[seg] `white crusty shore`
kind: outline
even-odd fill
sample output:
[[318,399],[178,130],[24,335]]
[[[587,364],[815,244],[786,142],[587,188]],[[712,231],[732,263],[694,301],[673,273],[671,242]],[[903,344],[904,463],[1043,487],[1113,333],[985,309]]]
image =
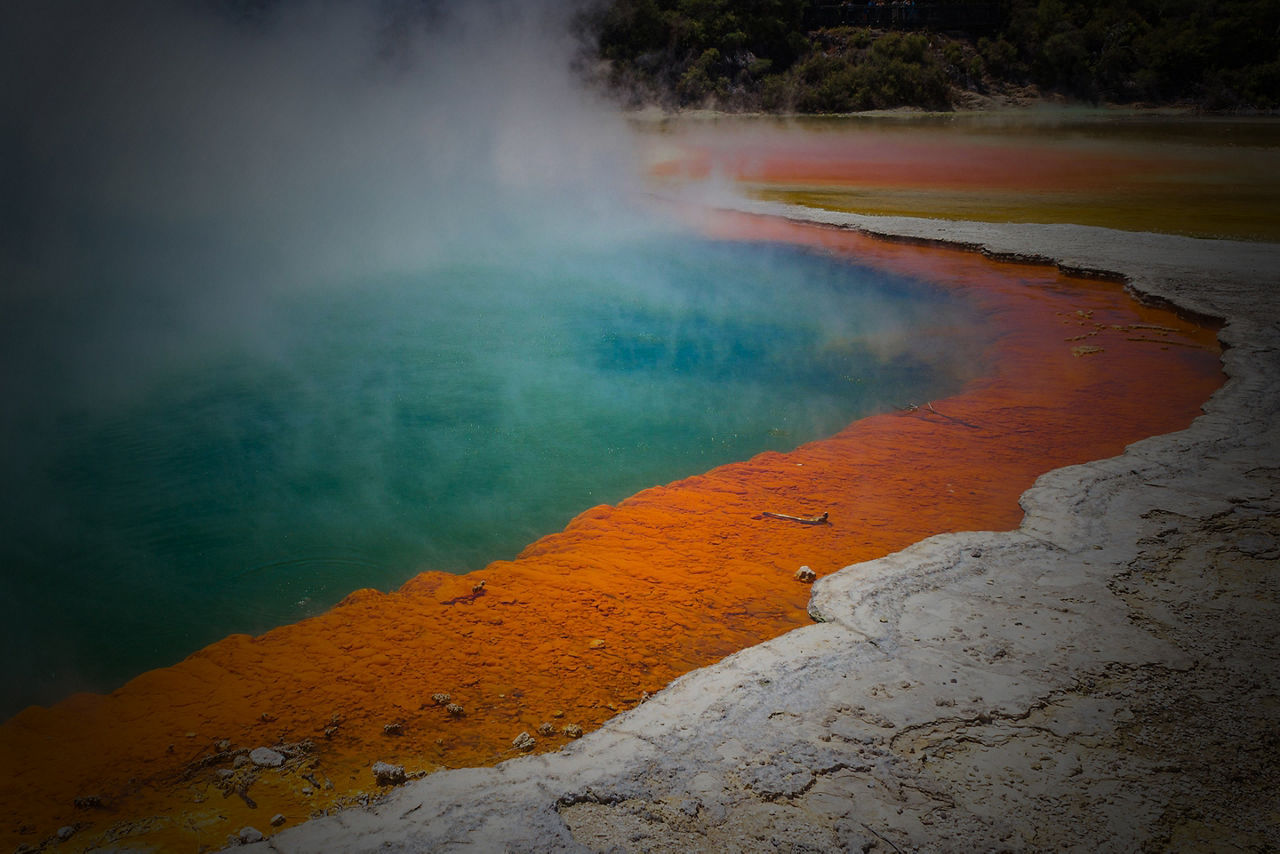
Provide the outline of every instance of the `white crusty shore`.
[[1016,532],[939,535],[883,559],[849,567],[816,583],[809,609],[818,622],[682,677],[646,702],[556,753],[512,760],[496,767],[442,772],[392,790],[378,804],[299,824],[245,851],[776,851],[1275,850],[1280,831],[1280,245],[1201,240],[1064,225],[1001,225],[848,215],[768,203],[744,203],[744,209],[902,238],[962,244],[994,254],[1046,260],[1073,269],[1122,274],[1133,292],[1223,320],[1225,384],[1188,430],[1135,443],[1122,456],[1050,472],[1022,496],[1026,519]]

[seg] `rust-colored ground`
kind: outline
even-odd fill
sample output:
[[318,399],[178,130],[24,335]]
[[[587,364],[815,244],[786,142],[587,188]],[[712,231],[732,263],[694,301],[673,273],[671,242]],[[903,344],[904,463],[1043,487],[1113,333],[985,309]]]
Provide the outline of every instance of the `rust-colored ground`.
[[[822,575],[946,530],[1014,528],[1022,518],[1016,499],[1040,473],[1062,465],[1113,455],[1134,439],[1185,427],[1221,381],[1215,335],[1167,312],[1136,305],[1113,283],[1067,279],[1049,268],[998,264],[971,253],[880,242],[848,232],[726,215],[701,225],[720,236],[804,243],[876,266],[944,282],[981,306],[989,318],[992,371],[959,396],[857,421],[839,434],[788,453],[768,453],[582,513],[566,530],[531,544],[518,558],[466,576],[425,572],[391,594],[359,590],[329,613],[255,637],[231,636],[175,666],[144,674],[109,696],[77,695],[52,708],[30,708],[0,727],[0,845],[40,847],[64,827],[75,827],[67,851],[109,842],[184,852],[217,847],[246,824],[268,833],[276,813],[289,825],[378,789],[369,766],[377,759],[402,764],[410,772],[499,762],[516,754],[512,739],[527,730],[543,751],[564,744],[569,724],[589,730],[681,674],[805,623],[809,587],[792,576],[802,564]],[[282,745],[288,761],[279,769],[255,769],[243,756],[252,747]],[[826,526],[760,516],[764,511],[803,516],[830,513]],[[447,692],[459,715],[432,699]]]

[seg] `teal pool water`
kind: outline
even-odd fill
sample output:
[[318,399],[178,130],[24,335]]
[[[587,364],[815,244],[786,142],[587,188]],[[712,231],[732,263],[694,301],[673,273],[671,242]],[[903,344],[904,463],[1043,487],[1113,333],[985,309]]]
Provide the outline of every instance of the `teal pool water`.
[[785,449],[835,432],[859,416],[953,393],[979,368],[978,319],[938,287],[789,247],[715,242],[655,233],[591,249],[477,255],[408,272],[257,293],[235,323],[209,323],[218,301],[109,287],[81,294],[73,307],[30,296],[8,322],[9,358],[26,361],[11,384],[5,461],[7,485],[0,539],[7,648],[5,716],[32,702],[50,703],[73,689],[107,690],[150,667],[166,665],[231,632],[254,633],[319,612],[359,587],[393,589],[421,570],[468,571],[507,557],[592,506],[768,449]]

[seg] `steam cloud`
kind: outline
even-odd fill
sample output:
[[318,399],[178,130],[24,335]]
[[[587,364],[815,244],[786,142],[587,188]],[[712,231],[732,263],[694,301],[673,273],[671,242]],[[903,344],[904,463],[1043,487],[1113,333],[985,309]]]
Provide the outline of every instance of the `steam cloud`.
[[[100,412],[146,392],[151,379],[185,360],[198,364],[201,349],[272,348],[272,299],[295,288],[356,287],[362,279],[440,265],[480,246],[515,253],[548,237],[589,243],[620,222],[615,202],[629,189],[629,136],[621,120],[582,90],[570,67],[579,46],[569,32],[574,3],[552,0],[326,2],[322,0],[20,0],[0,10],[0,401],[0,473],[7,484],[0,513],[71,533],[78,524],[38,492],[56,426],[89,410]],[[26,670],[24,651],[39,643],[51,659],[76,657],[56,628],[6,620],[5,647],[12,652],[0,682],[42,682],[45,701],[82,686],[73,674]],[[0,579],[0,599],[16,607],[36,584],[11,566]]]
[[[569,34],[573,4],[554,0],[442,3],[402,0],[350,4],[317,0],[131,0],[109,3],[52,1],[8,4],[0,30],[0,300],[0,439],[41,431],[37,420],[59,394],[106,399],[130,394],[157,368],[216,340],[269,338],[262,318],[273,292],[432,266],[475,247],[509,247],[513,253],[546,239],[592,241],[619,222],[615,203],[628,180],[628,134],[619,117],[595,104],[569,68],[578,46]],[[22,443],[10,440],[0,452],[0,468],[25,465]]]
[[[104,689],[234,631],[261,631],[331,604],[357,586],[394,587],[418,569],[453,569],[513,552],[587,506],[757,450],[767,433],[807,439],[841,427],[860,394],[874,408],[878,377],[895,390],[929,364],[965,360],[925,353],[912,330],[928,315],[946,328],[952,311],[928,297],[888,298],[902,283],[855,282],[849,267],[783,250],[697,247],[636,209],[638,151],[624,119],[583,90],[570,65],[580,49],[569,26],[577,0],[380,0],[364,3],[311,0],[30,0],[0,10],[0,479],[0,627],[1,718],[30,702],[51,702],[78,688]],[[342,342],[327,339],[340,324],[306,321],[328,311],[356,331]],[[713,181],[695,191],[703,200],[727,188]]]
[[[159,334],[193,323],[243,327],[261,290],[427,265],[456,246],[600,221],[591,207],[605,204],[624,171],[625,131],[616,119],[593,105],[568,68],[576,46],[567,32],[571,8],[564,2],[375,3],[285,2],[263,4],[129,0],[111,3],[53,1],[10,4],[0,38],[0,184],[5,199],[0,250],[7,318],[59,302],[59,311],[74,311],[78,299],[106,312],[78,334],[102,355],[129,345],[111,340],[111,330],[133,329],[145,305]],[[29,339],[4,351],[8,366],[29,364],[44,347]],[[9,372],[7,386],[20,379],[21,369]]]

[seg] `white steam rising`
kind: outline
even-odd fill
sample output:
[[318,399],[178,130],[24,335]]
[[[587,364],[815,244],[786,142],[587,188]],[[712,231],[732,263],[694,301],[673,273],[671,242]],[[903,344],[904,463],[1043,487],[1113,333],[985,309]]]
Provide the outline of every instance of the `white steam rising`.
[[572,3],[554,0],[446,4],[408,0],[356,3],[290,0],[252,4],[230,0],[123,0],[109,4],[52,0],[8,6],[0,31],[0,185],[6,206],[0,217],[0,313],[6,317],[0,392],[14,400],[52,393],[34,373],[52,371],[67,383],[107,395],[213,337],[251,337],[273,291],[423,268],[472,252],[591,241],[622,229],[618,201],[630,186],[631,141],[621,118],[592,99],[569,67],[578,46],[569,34]]
[[78,219],[197,229],[208,246],[253,247],[264,261],[308,255],[319,271],[333,265],[417,265],[449,241],[475,239],[472,230],[541,218],[518,216],[513,206],[534,203],[525,193],[536,190],[543,201],[600,200],[602,185],[618,180],[622,127],[591,103],[568,69],[573,50],[565,3],[471,2],[446,11],[426,6],[282,1],[248,21],[205,4],[161,2],[73,3],[54,1],[10,12],[3,103],[7,185],[21,247],[5,245],[7,256],[66,252]]
[[[390,588],[420,569],[460,569],[511,554],[588,506],[762,450],[828,434],[918,379],[922,388],[948,387],[924,370],[964,359],[919,345],[919,324],[948,329],[954,309],[911,286],[790,250],[692,242],[633,210],[638,157],[626,121],[583,90],[570,67],[578,46],[568,34],[573,0],[112,0],[29,0],[0,8],[0,479],[0,647],[0,685],[20,687],[0,701],[0,714],[83,687],[101,690],[233,631],[262,631],[368,584]],[[697,190],[705,200],[729,185],[710,180]]]
[[[305,288],[359,288],[380,277],[445,265],[477,253],[520,252],[553,238],[558,245],[589,243],[627,229],[624,198],[630,189],[630,139],[623,121],[582,90],[570,67],[578,46],[568,33],[573,3],[560,0],[437,2],[433,0],[111,0],[17,0],[0,7],[0,401],[0,474],[9,485],[0,510],[14,524],[74,534],[84,524],[42,492],[57,436],[124,411],[165,375],[181,376],[184,364],[199,365],[206,354],[244,348],[273,353],[283,295]],[[44,700],[76,685],[75,675],[49,673],[27,660],[35,632],[7,618],[3,646],[13,652],[0,682],[44,682]],[[0,580],[0,602],[19,603],[37,587],[42,570],[10,568]],[[282,362],[296,358],[287,341],[278,347]],[[130,425],[121,424],[121,442],[132,441]]]

